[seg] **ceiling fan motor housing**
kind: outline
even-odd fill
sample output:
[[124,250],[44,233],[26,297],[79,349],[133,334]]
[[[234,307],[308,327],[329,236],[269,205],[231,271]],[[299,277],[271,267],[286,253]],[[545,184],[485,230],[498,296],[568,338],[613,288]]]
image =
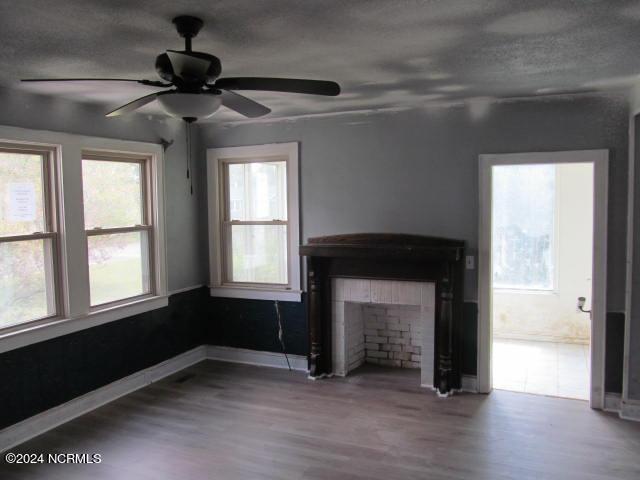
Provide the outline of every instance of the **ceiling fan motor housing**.
[[[193,79],[187,82],[185,82],[198,89],[207,84],[211,84],[220,76],[222,68],[221,63],[218,57],[203,52],[187,51],[183,51],[185,54],[209,61],[209,66],[203,78]],[[155,67],[158,74],[163,80],[180,85],[181,80],[184,84],[185,80],[176,75],[169,57],[165,52],[156,57]],[[184,85],[187,89],[189,85]]]

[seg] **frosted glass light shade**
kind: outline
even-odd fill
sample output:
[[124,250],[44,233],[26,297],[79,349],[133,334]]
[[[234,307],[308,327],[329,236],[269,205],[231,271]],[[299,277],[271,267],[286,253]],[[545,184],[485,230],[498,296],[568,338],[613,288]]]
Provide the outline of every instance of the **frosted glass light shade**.
[[221,104],[221,96],[212,94],[180,93],[179,92],[160,95],[157,99],[167,113],[173,117],[182,118],[189,117],[199,119],[211,117],[217,111]]

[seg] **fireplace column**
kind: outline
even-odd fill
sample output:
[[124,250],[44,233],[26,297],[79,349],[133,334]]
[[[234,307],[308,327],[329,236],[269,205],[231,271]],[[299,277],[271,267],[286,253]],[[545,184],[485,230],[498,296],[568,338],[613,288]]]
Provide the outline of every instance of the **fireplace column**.
[[452,340],[453,332],[453,284],[452,269],[450,263],[446,261],[445,268],[445,274],[440,283],[440,302],[437,320],[438,324],[438,372],[439,376],[438,383],[438,395],[447,397],[451,390],[452,356],[453,344]]
[[320,260],[309,257],[307,258],[308,278],[309,302],[308,314],[309,322],[310,350],[309,363],[309,377],[316,378],[327,372],[323,369],[324,358],[328,352],[323,352],[323,318],[324,312],[323,277],[320,271],[321,267]]

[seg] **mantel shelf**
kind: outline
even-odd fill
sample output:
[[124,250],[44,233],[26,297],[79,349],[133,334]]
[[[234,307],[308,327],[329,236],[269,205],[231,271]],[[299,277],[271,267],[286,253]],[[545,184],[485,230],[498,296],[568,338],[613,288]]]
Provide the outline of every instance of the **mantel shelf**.
[[460,260],[463,247],[440,247],[406,246],[365,245],[324,244],[317,245],[306,244],[300,247],[300,256],[336,257],[369,257],[378,258],[385,257],[389,258],[420,259],[445,259],[455,261]]

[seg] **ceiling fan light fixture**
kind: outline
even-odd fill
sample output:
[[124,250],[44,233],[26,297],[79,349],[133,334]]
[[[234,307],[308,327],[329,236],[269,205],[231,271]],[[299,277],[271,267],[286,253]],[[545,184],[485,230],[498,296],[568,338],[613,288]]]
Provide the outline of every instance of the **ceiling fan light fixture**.
[[159,95],[157,99],[165,111],[170,115],[181,119],[186,118],[190,118],[201,119],[210,117],[218,110],[222,103],[222,99],[220,95],[192,93],[171,92],[163,95]]

